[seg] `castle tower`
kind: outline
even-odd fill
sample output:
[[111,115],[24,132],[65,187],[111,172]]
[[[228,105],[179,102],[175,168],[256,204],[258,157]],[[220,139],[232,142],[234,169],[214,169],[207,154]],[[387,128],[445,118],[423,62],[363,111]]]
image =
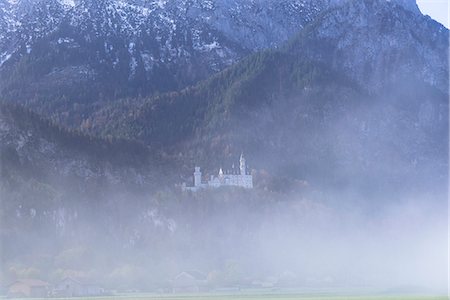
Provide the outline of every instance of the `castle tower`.
[[242,175],[246,175],[246,162],[243,154],[242,152],[240,159],[240,174]]
[[201,180],[202,174],[200,168],[201,167],[195,167],[194,178],[194,186],[197,187],[201,186]]

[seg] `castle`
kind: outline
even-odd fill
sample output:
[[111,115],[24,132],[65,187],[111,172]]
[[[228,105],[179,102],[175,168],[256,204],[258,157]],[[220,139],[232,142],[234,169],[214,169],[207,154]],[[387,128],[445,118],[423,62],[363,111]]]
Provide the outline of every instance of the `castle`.
[[193,175],[194,179],[194,186],[189,187],[183,184],[183,189],[189,191],[195,192],[201,189],[210,188],[217,188],[225,186],[233,186],[246,188],[251,189],[253,188],[253,176],[247,172],[246,162],[243,153],[240,158],[239,171],[235,171],[233,166],[232,170],[228,172],[224,172],[221,167],[217,176],[211,176],[209,181],[205,182],[202,181],[202,173],[200,167],[196,167]]

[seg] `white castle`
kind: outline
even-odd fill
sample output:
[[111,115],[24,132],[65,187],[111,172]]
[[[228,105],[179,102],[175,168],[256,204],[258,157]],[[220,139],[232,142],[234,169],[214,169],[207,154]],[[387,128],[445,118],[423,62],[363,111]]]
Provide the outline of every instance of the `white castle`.
[[195,167],[194,178],[194,186],[188,187],[184,183],[182,189],[195,192],[201,189],[210,188],[217,188],[225,186],[234,186],[246,188],[251,189],[253,188],[253,176],[247,172],[246,163],[243,153],[240,158],[240,163],[238,172],[234,170],[234,164],[231,172],[224,172],[221,167],[217,176],[211,176],[209,181],[205,182],[202,181],[202,173],[199,167]]

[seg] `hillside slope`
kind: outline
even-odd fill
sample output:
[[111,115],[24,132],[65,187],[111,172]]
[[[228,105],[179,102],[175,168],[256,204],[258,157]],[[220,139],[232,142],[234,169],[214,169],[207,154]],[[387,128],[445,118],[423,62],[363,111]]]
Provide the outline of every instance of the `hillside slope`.
[[58,193],[75,193],[80,194],[112,188],[115,184],[117,188],[132,187],[139,189],[154,187],[157,183],[154,176],[161,165],[155,161],[156,154],[147,147],[137,142],[111,138],[101,139],[89,136],[76,131],[70,131],[54,124],[30,111],[19,106],[1,105],[0,107],[1,171],[2,178],[1,182],[2,190],[14,191],[17,195],[28,193],[19,191],[21,186],[35,187],[46,186]]

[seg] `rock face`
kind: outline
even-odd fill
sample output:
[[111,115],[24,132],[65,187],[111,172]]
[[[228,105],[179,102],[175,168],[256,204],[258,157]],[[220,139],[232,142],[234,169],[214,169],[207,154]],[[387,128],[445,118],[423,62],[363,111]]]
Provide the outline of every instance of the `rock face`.
[[386,1],[391,1],[396,3],[402,6],[412,12],[416,13],[416,14],[420,13],[420,11],[416,2],[416,0],[388,0]]
[[314,28],[306,37],[307,41],[300,47],[301,51],[308,51],[309,57],[316,61],[332,64],[335,69],[342,71],[348,76],[369,90],[377,90],[390,83],[401,81],[401,79],[413,76],[434,86],[444,93],[448,92],[448,30],[443,26],[419,14],[412,15],[409,10],[398,8],[394,2],[376,1],[356,1],[351,4],[324,15]]
[[[3,98],[13,101],[25,101],[36,104],[35,108],[50,115],[59,112],[76,103],[81,106],[101,99],[143,95],[174,90],[184,87],[223,69],[254,51],[279,46],[315,17],[326,6],[324,1],[297,0],[281,1],[270,0],[260,1],[225,0],[207,1],[194,0],[148,1],[131,0],[127,1],[110,0],[65,2],[54,0],[37,0],[26,2],[5,2],[2,7],[5,13],[0,15],[0,33],[2,37],[0,47],[0,92]],[[42,98],[47,98],[47,108],[43,109]]]
[[[94,18],[89,20],[105,21],[104,27],[90,28],[100,34],[109,34],[120,26],[120,31],[126,31],[130,34],[137,30],[145,30],[145,22],[160,22],[160,31],[170,31],[172,27],[180,26],[188,19],[193,23],[198,23],[208,24],[212,29],[249,49],[260,49],[278,45],[314,18],[317,13],[327,7],[327,1],[293,0],[273,1],[275,0],[253,1],[231,0],[233,1],[215,0],[202,1],[198,0],[145,1],[135,0],[120,1],[112,0],[85,1],[33,0],[35,1],[6,1],[2,3],[2,9],[5,13],[2,21],[10,27],[8,31],[13,31],[29,20],[34,20],[34,31],[47,32],[61,23],[59,11],[62,11],[66,19],[72,19],[72,25],[76,26],[85,21],[89,21],[87,17]],[[43,21],[46,17],[48,22],[38,22],[38,20]],[[108,29],[108,25],[116,26]],[[100,11],[105,8],[108,12]],[[194,27],[186,30],[193,31]]]
[[[400,6],[407,10],[408,10],[414,13],[419,14],[420,12],[419,8],[417,4],[416,0],[386,0],[384,1],[389,2]],[[348,2],[348,0],[331,0],[329,1],[331,5],[341,5],[346,2]]]
[[[153,1],[131,0],[124,1],[112,0],[86,1],[39,0],[17,1],[9,0],[0,2],[0,96],[7,101],[25,103],[37,111],[59,122],[78,129],[91,114],[111,101],[119,98],[143,96],[177,90],[193,84],[235,63],[247,55],[259,50],[279,47],[323,12],[336,5],[340,6],[348,2],[341,0],[265,0],[261,1],[233,0],[183,0]],[[397,39],[396,35],[403,32],[405,39],[415,17],[409,14],[419,15],[415,1],[398,0],[372,2],[356,1],[355,5],[363,5],[373,20],[378,19],[378,28],[364,28],[369,20],[360,19],[359,10],[347,11],[323,24],[318,34],[330,40],[337,39],[339,35],[345,35],[346,39],[340,38],[338,47],[334,53],[338,62],[341,55],[350,60],[350,64],[342,67],[347,69],[348,73],[359,77],[359,81],[376,88],[389,72],[390,61],[403,59],[403,55],[410,55],[406,40]],[[418,53],[417,60],[437,61],[443,59],[427,49],[434,43],[439,46],[443,35],[426,36],[429,23],[420,17],[422,31],[417,31],[415,50],[421,47],[428,53]],[[428,81],[440,80],[435,77],[445,71],[442,67],[435,71],[425,66],[418,70],[409,69],[405,64],[405,72],[422,72],[428,75]],[[396,55],[392,50],[390,56],[376,52],[374,46],[379,43],[385,34],[391,36],[390,40],[384,38],[385,47],[397,50]],[[385,4],[396,13],[390,20],[383,20],[387,12],[380,13],[379,7]],[[334,28],[336,21],[347,25]],[[363,31],[368,33],[367,38],[360,35]]]
[[[0,3],[0,33],[1,37],[0,52],[2,58],[1,65],[22,47],[26,47],[30,52],[35,40],[49,35],[62,26],[71,26],[98,37],[125,34],[132,43],[143,32],[155,31],[155,37],[161,50],[170,46],[172,59],[177,50],[177,46],[191,46],[200,52],[221,50],[226,52],[227,47],[234,51],[237,45],[244,49],[253,50],[276,47],[291,37],[306,24],[313,20],[318,13],[334,5],[339,5],[346,2],[345,0],[285,0],[281,1],[267,0],[262,1],[222,0],[210,0],[206,1],[194,0],[149,1],[131,0],[123,1],[111,0],[89,1],[36,0],[22,1],[5,0]],[[399,5],[414,13],[420,13],[415,0],[385,0]],[[183,45],[175,35],[190,35],[193,41],[185,40]],[[51,39],[66,38],[58,34]]]

